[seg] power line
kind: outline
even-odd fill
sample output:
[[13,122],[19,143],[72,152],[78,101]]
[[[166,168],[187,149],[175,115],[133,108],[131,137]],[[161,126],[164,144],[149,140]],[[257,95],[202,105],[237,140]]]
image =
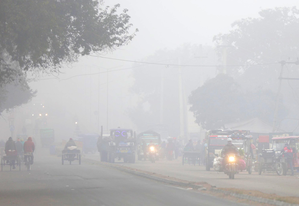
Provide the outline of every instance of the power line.
[[[165,63],[149,62],[143,61],[139,61],[124,59],[108,57],[94,55],[90,55],[91,57],[95,57],[99,58],[112,60],[117,61],[127,62],[134,63],[146,64],[151,65],[167,66],[184,67],[220,67],[224,65],[208,65],[186,64],[174,64],[170,63],[170,64]],[[264,63],[262,64],[255,64],[255,66],[264,65],[273,65],[278,63]],[[234,64],[236,65],[230,64],[232,65],[226,65],[228,66],[235,67],[244,66],[246,65],[242,65]]]

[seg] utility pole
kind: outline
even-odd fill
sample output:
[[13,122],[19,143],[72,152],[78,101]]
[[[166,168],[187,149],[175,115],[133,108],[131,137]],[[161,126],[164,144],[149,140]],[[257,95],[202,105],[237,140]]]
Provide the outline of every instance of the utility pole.
[[106,110],[107,114],[106,119],[107,129],[107,133],[109,130],[109,72],[107,67],[107,112]]
[[161,71],[161,86],[160,90],[161,88],[160,95],[160,124],[162,125],[164,122],[164,68],[162,68]]
[[276,97],[275,108],[274,114],[273,127],[273,131],[274,133],[277,129],[277,121],[278,105],[279,98],[282,82],[282,77],[284,66],[286,63],[285,61],[281,61],[280,63],[281,65],[281,69],[279,77],[279,84],[277,93]]
[[282,77],[283,73],[284,66],[287,64],[299,65],[299,60],[298,60],[294,62],[281,61],[281,63],[280,61],[281,69],[279,77],[279,84],[276,98],[275,107],[274,115],[273,126],[273,132],[277,131],[278,127],[277,122],[277,117],[279,106],[278,101],[279,103],[279,97],[281,89],[282,81],[283,80],[299,80],[299,78],[284,78]]
[[[185,127],[184,120],[185,122],[184,117],[184,108],[183,95],[183,91],[182,87],[183,87],[182,83],[182,79],[181,66],[179,66],[179,72],[178,74],[179,82],[178,80],[179,86],[178,84],[179,88],[179,102],[180,110],[179,108],[180,120],[180,136],[185,138],[184,135],[184,130],[185,132],[184,125]],[[181,64],[180,59],[179,60],[179,65]]]

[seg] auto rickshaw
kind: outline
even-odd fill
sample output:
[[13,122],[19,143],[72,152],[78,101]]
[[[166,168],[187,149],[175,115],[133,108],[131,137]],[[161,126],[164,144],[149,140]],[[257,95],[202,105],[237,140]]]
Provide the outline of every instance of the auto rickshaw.
[[285,144],[289,144],[293,151],[293,164],[294,170],[297,169],[299,169],[299,152],[298,154],[299,148],[299,136],[285,136],[281,137],[274,137],[272,140],[272,146],[275,151],[282,156],[282,158],[280,158],[280,162],[282,166],[283,171],[283,175],[286,175],[288,171],[289,167],[289,165],[287,165],[285,158],[283,158],[283,153],[285,145]]

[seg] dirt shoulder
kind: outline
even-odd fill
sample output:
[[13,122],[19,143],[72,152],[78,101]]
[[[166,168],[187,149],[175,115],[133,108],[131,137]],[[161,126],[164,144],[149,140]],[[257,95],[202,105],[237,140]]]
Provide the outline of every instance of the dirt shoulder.
[[215,196],[226,199],[251,205],[264,205],[299,205],[299,197],[291,196],[285,196],[274,194],[265,193],[257,190],[251,190],[235,188],[228,188],[224,187],[218,188],[208,183],[203,181],[199,182],[195,181],[189,181],[182,179],[149,171],[133,168],[131,166],[127,166],[123,164],[113,164],[96,161],[97,162],[92,164],[97,164],[108,167],[111,167],[130,174],[160,182],[178,187],[181,187],[186,189],[190,189],[210,195]]

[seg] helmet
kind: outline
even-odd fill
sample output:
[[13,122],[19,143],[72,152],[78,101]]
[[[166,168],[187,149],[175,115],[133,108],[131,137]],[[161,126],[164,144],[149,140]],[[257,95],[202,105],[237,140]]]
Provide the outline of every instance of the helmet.
[[233,139],[229,138],[228,137],[227,142],[232,142],[232,140]]

